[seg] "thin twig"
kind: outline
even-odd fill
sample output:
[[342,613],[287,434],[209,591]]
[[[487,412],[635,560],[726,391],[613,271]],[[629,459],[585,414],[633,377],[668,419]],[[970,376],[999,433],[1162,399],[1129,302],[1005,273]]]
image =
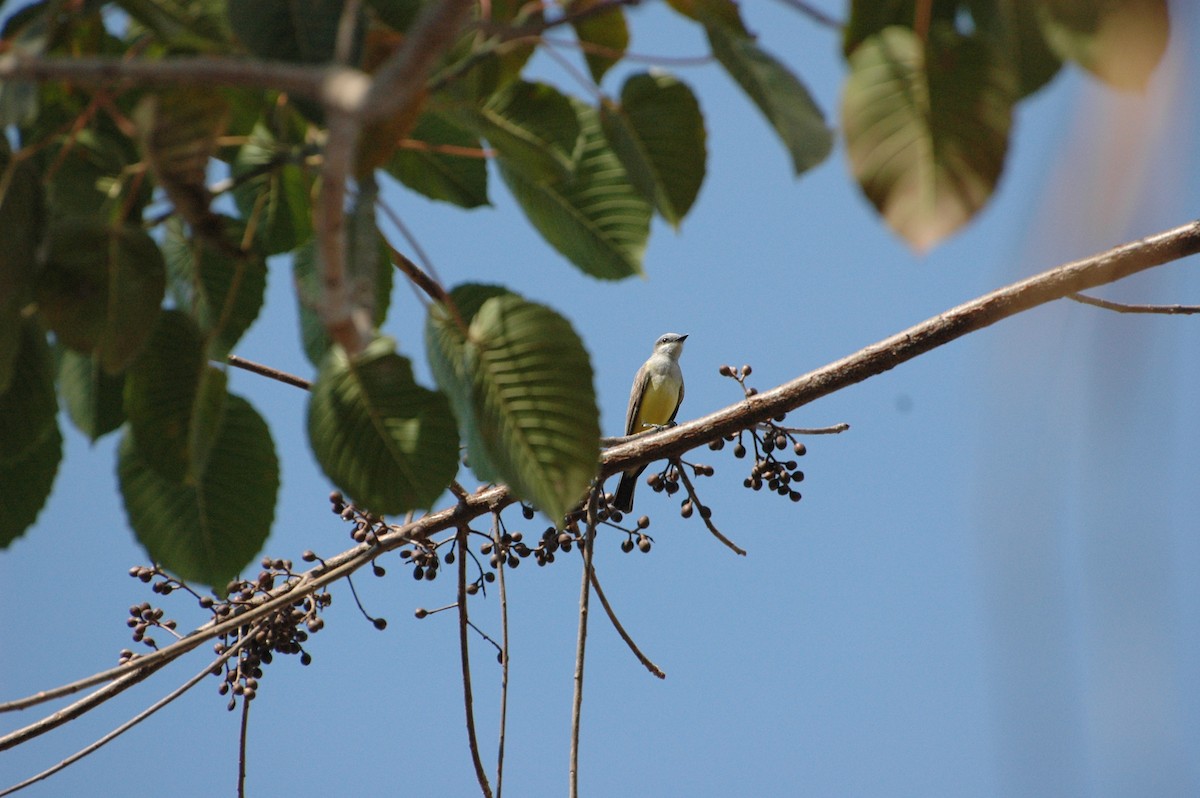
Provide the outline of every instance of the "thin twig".
[[695,508],[696,513],[702,520],[712,535],[740,556],[746,556],[747,552],[735,544],[721,533],[711,521],[711,510],[701,502],[690,479],[687,475],[684,464],[677,458],[671,458],[673,463]]
[[569,772],[569,798],[578,798],[578,761],[581,713],[584,677],[584,669],[593,555],[601,483],[595,482],[591,488],[587,508],[587,527],[580,546],[583,563],[583,572],[581,586],[572,708]]
[[458,530],[458,544],[459,548],[458,567],[457,602],[459,622],[459,639],[467,733],[472,760],[481,790],[485,798],[492,798],[492,793],[481,760],[475,728],[470,670],[466,581],[466,557],[461,556],[467,544],[467,527],[464,523]]
[[1185,315],[1200,314],[1200,305],[1152,305],[1119,303],[1076,293],[1070,294],[1068,298],[1080,303],[1098,307],[1120,313],[1179,315]]
[[227,362],[231,365],[278,381],[296,387],[306,390],[311,389],[311,382],[295,375],[231,354],[227,356]]
[[14,793],[44,779],[65,768],[96,751],[172,702],[207,677],[218,670],[224,662],[234,656],[250,638],[246,637],[224,651],[212,662],[175,690],[157,701],[138,714],[92,743],[53,766],[31,777],[0,792],[0,798]]
[[772,426],[776,430],[795,435],[822,435],[837,434],[850,430],[850,424],[842,422],[831,426],[815,428],[781,427],[777,425]]
[[599,582],[593,565],[591,573],[591,585],[614,627],[622,639],[627,645],[635,656],[651,674],[661,679],[666,679],[666,674],[655,663],[648,659],[632,639],[617,618],[604,593]]
[[238,798],[245,798],[246,756],[248,733],[248,723],[249,709],[252,702],[243,698],[242,705],[239,739],[238,777],[237,792]]
[[[506,719],[510,657],[509,652],[509,637],[504,558],[498,558],[497,574],[502,631],[501,670],[501,687],[499,713],[499,728],[495,798],[502,798],[503,770],[505,757]],[[493,544],[498,552],[500,545],[500,513],[494,513],[492,530]]]

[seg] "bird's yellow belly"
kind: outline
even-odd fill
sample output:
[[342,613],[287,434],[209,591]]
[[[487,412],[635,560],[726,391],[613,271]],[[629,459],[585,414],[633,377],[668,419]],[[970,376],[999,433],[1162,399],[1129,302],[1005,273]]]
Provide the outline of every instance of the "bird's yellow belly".
[[651,380],[642,399],[639,415],[639,422],[634,432],[645,431],[647,425],[664,425],[668,423],[676,409],[678,402],[678,386],[671,385],[665,380]]

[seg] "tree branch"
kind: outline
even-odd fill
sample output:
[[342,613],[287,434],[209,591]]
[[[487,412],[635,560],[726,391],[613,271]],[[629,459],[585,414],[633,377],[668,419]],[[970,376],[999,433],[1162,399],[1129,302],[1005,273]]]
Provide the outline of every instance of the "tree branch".
[[[960,337],[1037,306],[1200,252],[1200,222],[1193,222],[1048,271],[980,297],[771,390],[750,397],[704,417],[612,447],[602,455],[601,473],[607,475],[653,460],[676,456],[714,439],[786,413],[833,392],[883,372]],[[10,748],[80,715],[208,641],[257,620],[356,571],[383,553],[465,524],[486,513],[498,512],[517,500],[502,485],[463,497],[450,507],[393,528],[377,537],[376,545],[363,544],[335,556],[299,575],[299,581],[277,588],[244,610],[222,621],[207,622],[181,640],[115,668],[109,669],[72,683],[0,705],[0,711],[23,709],[106,682],[112,683],[66,709],[0,738],[0,751]]]

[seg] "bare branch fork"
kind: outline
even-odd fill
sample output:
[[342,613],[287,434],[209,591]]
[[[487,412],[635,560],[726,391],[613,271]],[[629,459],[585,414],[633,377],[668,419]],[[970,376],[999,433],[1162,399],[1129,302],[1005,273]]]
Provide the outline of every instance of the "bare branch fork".
[[[828,365],[696,420],[610,448],[602,455],[601,474],[605,476],[651,461],[680,455],[693,448],[800,407],[830,393],[889,370],[927,351],[1031,308],[1195,254],[1200,253],[1200,224],[1199,220],[1064,265],[990,293],[945,312]],[[210,640],[248,624],[371,563],[378,555],[470,522],[479,516],[498,511],[517,500],[501,485],[466,496],[448,508],[395,527],[379,536],[375,545],[362,544],[332,557],[306,572],[296,582],[276,589],[242,612],[220,622],[208,622],[176,642],[120,666],[32,696],[1,704],[0,711],[13,711],[68,696],[99,684],[110,683],[69,707],[0,738],[0,751],[13,747],[77,717]]]

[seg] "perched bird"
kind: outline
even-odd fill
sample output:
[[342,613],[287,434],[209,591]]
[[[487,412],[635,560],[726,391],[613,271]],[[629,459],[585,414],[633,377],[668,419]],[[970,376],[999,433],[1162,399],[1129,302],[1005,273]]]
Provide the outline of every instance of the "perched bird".
[[[626,417],[625,435],[629,435],[672,424],[684,397],[684,382],[679,360],[687,334],[666,333],[656,341],[652,355],[637,371],[632,385]],[[623,512],[631,512],[637,479],[647,466],[647,464],[624,472],[620,479],[614,501],[615,506]]]

